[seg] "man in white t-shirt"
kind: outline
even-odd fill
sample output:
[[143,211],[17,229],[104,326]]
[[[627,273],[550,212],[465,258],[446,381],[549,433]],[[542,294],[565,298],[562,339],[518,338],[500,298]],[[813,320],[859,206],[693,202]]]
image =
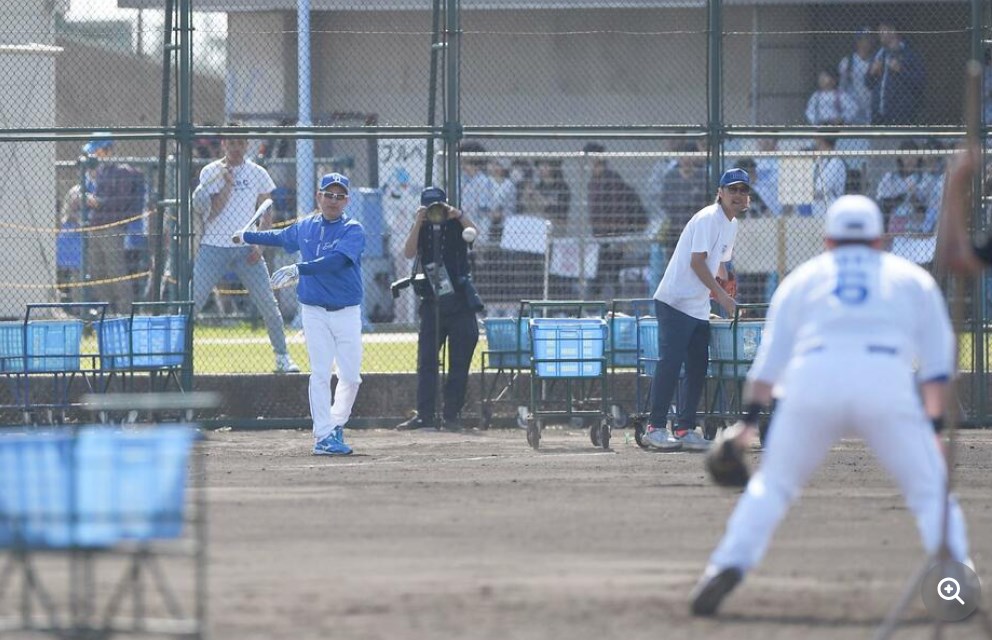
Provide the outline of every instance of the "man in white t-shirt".
[[[299,368],[288,354],[282,318],[269,282],[269,273],[259,247],[234,244],[232,238],[250,219],[259,205],[270,196],[276,186],[266,170],[245,157],[247,140],[227,137],[221,144],[225,154],[222,158],[205,166],[200,173],[200,191],[209,196],[209,208],[203,203],[204,230],[193,268],[195,310],[201,310],[218,280],[229,271],[233,271],[248,291],[250,299],[263,317],[275,355],[277,372],[299,372]],[[259,224],[263,228],[270,226],[271,221],[268,213]]]
[[[683,229],[668,265],[654,296],[659,335],[659,359],[651,389],[652,406],[645,439],[650,446],[663,450],[705,450],[710,444],[695,431],[696,412],[702,392],[708,363],[710,295],[732,316],[737,303],[717,282],[716,277],[731,258],[738,227],[737,219],[750,205],[750,177],[744,169],[734,168],[725,172],[721,178],[715,203],[702,209],[693,216]],[[686,390],[671,432],[666,428],[667,414],[684,363],[686,374]]]

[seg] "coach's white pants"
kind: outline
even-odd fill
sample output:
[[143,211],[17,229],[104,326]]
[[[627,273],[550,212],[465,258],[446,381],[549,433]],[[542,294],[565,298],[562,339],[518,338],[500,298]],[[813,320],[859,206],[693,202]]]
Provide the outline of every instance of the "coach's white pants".
[[[302,304],[302,319],[308,354],[312,372],[309,381],[309,401],[313,424],[313,436],[318,441],[328,436],[335,427],[344,426],[348,420],[361,382],[360,372],[362,356],[361,311],[358,305],[347,307],[338,311],[329,311],[320,307]],[[336,363],[338,381],[332,404],[331,381],[333,368]]]
[[[786,395],[778,404],[772,420],[760,470],[752,478],[729,521],[724,537],[709,561],[716,568],[736,567],[747,570],[762,559],[775,529],[791,503],[838,439],[852,435],[861,436],[898,484],[915,519],[926,553],[935,554],[940,544],[947,467],[937,445],[930,420],[926,417],[909,369],[897,356],[850,349],[827,349],[799,358],[787,371]],[[947,540],[952,557],[962,562],[969,557],[964,517],[955,498],[951,498]]]

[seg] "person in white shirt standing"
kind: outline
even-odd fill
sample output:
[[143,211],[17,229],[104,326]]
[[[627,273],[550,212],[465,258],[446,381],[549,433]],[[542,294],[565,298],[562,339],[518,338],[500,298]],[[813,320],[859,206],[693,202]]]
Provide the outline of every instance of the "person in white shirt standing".
[[[760,348],[746,379],[744,414],[729,442],[742,449],[753,439],[759,413],[777,397],[760,470],[751,478],[704,573],[690,597],[693,614],[714,615],[722,600],[763,557],[774,531],[790,505],[839,438],[861,436],[900,487],[928,554],[936,553],[942,542],[947,474],[940,433],[947,385],[955,370],[954,337],[944,299],[934,279],[919,266],[881,250],[884,223],[878,206],[866,196],[846,195],[832,203],[825,218],[826,251],[797,268],[782,283],[772,298]],[[947,503],[946,545],[953,561],[970,564],[964,516],[953,494]]]
[[867,125],[871,123],[872,92],[866,81],[867,76],[876,51],[871,28],[863,27],[856,32],[854,50],[839,61],[838,68],[839,88],[852,98],[856,106],[855,116],[846,124],[859,125]]
[[[700,210],[687,223],[680,236],[666,270],[654,295],[659,335],[659,360],[652,383],[652,406],[646,430],[645,443],[660,450],[706,450],[710,444],[695,431],[696,414],[706,375],[710,334],[710,294],[732,317],[737,303],[717,282],[716,275],[726,278],[724,263],[730,261],[738,228],[737,218],[750,206],[750,177],[745,169],[733,168],[722,175],[715,203]],[[667,415],[684,363],[686,376],[686,389],[672,431],[666,429]]]
[[[200,184],[205,196],[209,194],[209,207],[204,207],[204,230],[193,268],[194,301],[196,312],[201,310],[218,280],[228,271],[233,271],[248,291],[250,299],[264,319],[276,361],[276,371],[280,373],[299,372],[299,368],[288,354],[282,316],[269,283],[269,273],[260,248],[235,244],[231,239],[248,221],[264,200],[270,197],[276,185],[265,169],[245,157],[248,141],[238,138],[225,138],[221,144],[225,154],[222,158],[205,166],[200,173]],[[267,213],[259,225],[264,229],[272,223]],[[227,126],[237,126],[236,122]]]
[[813,181],[814,191],[811,209],[813,216],[824,216],[830,203],[845,193],[847,177],[847,165],[839,156],[834,155],[836,140],[831,137],[821,137],[816,140],[816,150],[817,154],[813,169]]

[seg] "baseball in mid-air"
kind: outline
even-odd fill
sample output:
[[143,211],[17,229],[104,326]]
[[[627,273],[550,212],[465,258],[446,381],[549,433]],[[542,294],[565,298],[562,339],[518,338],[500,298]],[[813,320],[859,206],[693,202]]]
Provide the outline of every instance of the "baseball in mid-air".
[[471,227],[466,227],[462,232],[462,237],[465,242],[470,243],[474,242],[477,237],[478,233],[476,229]]

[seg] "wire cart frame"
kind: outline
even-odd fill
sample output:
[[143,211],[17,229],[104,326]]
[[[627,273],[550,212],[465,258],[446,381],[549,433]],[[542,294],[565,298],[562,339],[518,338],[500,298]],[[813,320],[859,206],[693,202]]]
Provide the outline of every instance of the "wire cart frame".
[[[738,304],[732,319],[711,319],[711,334],[709,352],[709,365],[703,397],[704,406],[699,415],[704,422],[704,434],[707,439],[713,439],[720,428],[737,421],[743,411],[743,391],[747,372],[755,358],[762,336],[768,304]],[[760,421],[762,437],[767,426],[767,417]]]
[[[170,637],[198,640],[205,637],[207,604],[206,467],[198,432],[192,423],[176,423],[123,430],[105,425],[61,427],[50,430],[0,429],[0,578],[0,632],[28,632],[60,638],[101,639],[116,635]],[[163,408],[171,393],[130,395],[116,406],[143,406],[147,409]],[[215,406],[214,394],[184,394],[173,408]],[[108,410],[97,399],[93,410]],[[115,396],[90,395],[86,398],[111,398]]]
[[[81,303],[39,303],[26,305],[24,320],[0,323],[0,372],[7,378],[10,402],[2,404],[0,408],[19,411],[25,424],[60,424],[67,421],[69,411],[72,407],[73,386],[79,381],[87,393],[103,390],[103,374],[98,363],[99,353],[84,347],[84,336],[92,327],[105,319],[108,306],[107,302]],[[50,384],[50,395],[42,401],[37,399],[39,386],[44,389],[43,381]],[[46,420],[37,419],[38,411],[45,413]],[[41,319],[47,310],[49,317]]]
[[[528,311],[532,351],[530,362],[530,404],[518,411],[518,423],[527,430],[527,442],[535,450],[539,449],[542,429],[546,420],[591,420],[590,439],[596,445],[608,450],[613,425],[607,410],[608,395],[606,346],[607,340],[606,303],[593,301],[543,301],[521,301],[521,318]],[[557,390],[562,397],[554,397]]]

